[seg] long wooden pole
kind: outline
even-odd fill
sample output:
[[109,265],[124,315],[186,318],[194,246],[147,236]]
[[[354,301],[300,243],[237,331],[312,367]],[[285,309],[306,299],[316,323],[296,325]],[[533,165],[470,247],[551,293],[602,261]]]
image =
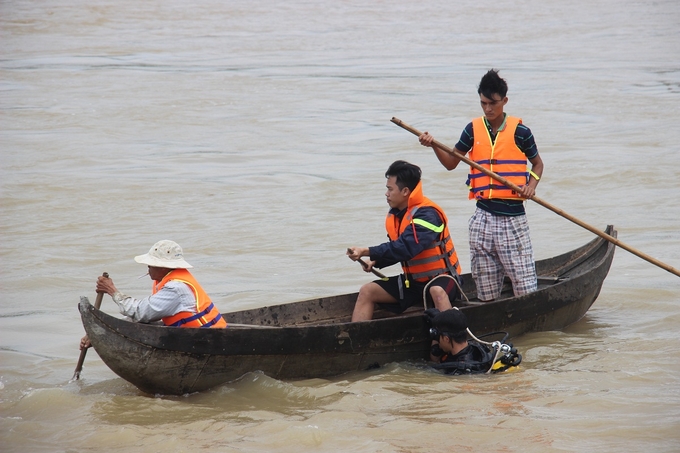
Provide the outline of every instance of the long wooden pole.
[[[85,349],[81,350],[80,356],[76,366],[72,380],[77,380],[80,378],[80,374],[82,370],[85,358],[88,348],[83,348]],[[103,298],[104,292],[98,292],[96,297],[95,304],[95,308],[100,309]],[[102,275],[108,279],[109,275],[106,271]]]
[[[570,215],[536,196],[532,196],[531,200],[539,204],[561,216],[603,238],[619,247],[624,249],[637,256],[677,276],[680,276],[680,271],[646,254],[627,245],[616,238]],[[433,139],[433,145],[458,158],[462,161],[517,192],[522,191],[519,187],[501,176],[485,168],[458,152]],[[421,132],[397,118],[393,117],[391,121],[397,125],[417,136],[423,135]]]

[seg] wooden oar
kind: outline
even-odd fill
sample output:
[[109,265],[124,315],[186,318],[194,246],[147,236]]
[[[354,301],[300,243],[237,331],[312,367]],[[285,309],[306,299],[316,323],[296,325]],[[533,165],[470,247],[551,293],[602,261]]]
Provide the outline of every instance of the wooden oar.
[[[80,379],[80,374],[82,370],[85,358],[85,357],[89,348],[85,348],[81,351],[80,356],[71,381]],[[98,292],[96,298],[94,306],[98,309],[100,309],[103,298],[104,292]],[[106,271],[102,275],[108,279],[109,275]]]
[[[616,238],[570,215],[558,208],[535,196],[530,199],[561,216],[603,238],[619,247],[624,249],[637,256],[677,276],[680,276],[680,271],[654,258],[627,245]],[[517,192],[522,191],[519,187],[501,176],[485,168],[458,152],[433,139],[433,145],[458,158],[462,161]],[[397,125],[417,136],[423,135],[421,132],[397,118],[393,117],[391,121]]]
[[[371,271],[373,274],[384,280],[388,280],[388,277],[387,277],[376,269],[372,268]],[[363,268],[367,269],[369,265],[361,258],[360,257],[357,261],[361,264]]]
[[[388,277],[387,277],[376,269],[372,268],[371,271],[373,274],[386,281],[388,280]],[[365,269],[367,269],[369,265],[360,257],[357,260],[362,266]],[[351,247],[346,250],[350,253],[351,253]]]

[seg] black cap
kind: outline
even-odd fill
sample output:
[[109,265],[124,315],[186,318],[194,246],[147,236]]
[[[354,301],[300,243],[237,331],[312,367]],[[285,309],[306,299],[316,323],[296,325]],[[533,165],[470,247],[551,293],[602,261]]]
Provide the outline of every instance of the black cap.
[[460,334],[466,331],[468,326],[466,317],[464,313],[457,309],[451,309],[438,313],[432,320],[432,327],[436,328],[439,332],[453,336]]

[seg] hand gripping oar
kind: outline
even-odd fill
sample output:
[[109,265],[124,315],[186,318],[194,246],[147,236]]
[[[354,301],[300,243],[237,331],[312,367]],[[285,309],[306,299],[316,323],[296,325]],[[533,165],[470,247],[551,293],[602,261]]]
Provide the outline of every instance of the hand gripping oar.
[[[376,269],[372,268],[371,272],[378,277],[386,281],[388,280],[388,277],[387,277]],[[357,258],[359,259],[357,261],[361,264],[363,268],[368,268],[368,263],[364,262],[362,258]]]
[[[81,352],[77,365],[75,369],[74,374],[71,380],[77,380],[80,378],[80,374],[82,370],[85,358],[88,348],[84,348]],[[103,298],[104,292],[98,292],[96,298],[94,306],[95,308],[99,309],[101,305]],[[107,278],[109,277],[109,274],[105,271],[102,275]]]
[[[664,263],[629,246],[612,236],[570,215],[558,208],[535,196],[530,199],[539,204],[572,222],[586,229],[621,248],[677,276],[680,276],[680,271]],[[519,187],[501,176],[485,168],[458,152],[435,140],[431,144],[458,158],[469,165],[517,192],[522,191]],[[397,118],[395,116],[390,120],[397,125],[417,136],[423,135],[421,132]]]
[[[378,277],[386,281],[388,280],[388,277],[387,277],[376,269],[372,268],[371,272]],[[358,258],[357,261],[361,264],[364,269],[368,268],[369,265],[361,258]],[[350,248],[346,249],[351,253],[351,249]]]

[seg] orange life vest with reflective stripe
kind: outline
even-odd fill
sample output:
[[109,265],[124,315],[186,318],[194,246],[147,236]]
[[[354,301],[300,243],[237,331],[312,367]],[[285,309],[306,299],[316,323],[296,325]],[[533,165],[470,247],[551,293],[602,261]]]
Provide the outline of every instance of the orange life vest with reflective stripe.
[[[407,277],[420,282],[425,282],[441,274],[448,273],[452,275],[461,274],[462,271],[454,245],[449,233],[447,216],[439,206],[423,195],[421,183],[418,184],[409,197],[407,210],[402,219],[388,212],[385,224],[389,239],[395,241],[408,227],[413,228],[414,235],[417,241],[415,229],[416,224],[430,229],[439,232],[438,239],[430,244],[420,253],[406,262],[402,263],[402,267]],[[414,220],[414,216],[417,210],[423,207],[431,207],[437,211],[443,222],[440,228],[435,225],[430,225],[426,222],[420,223],[418,218]]]
[[178,281],[187,284],[193,293],[196,299],[196,313],[184,311],[161,319],[166,326],[185,327],[222,328],[227,327],[227,323],[212,302],[207,294],[188,270],[184,269],[175,269],[170,272],[159,282],[154,281],[153,294],[157,293],[168,281]]
[[[473,120],[474,144],[468,155],[470,159],[485,168],[503,177],[518,186],[522,186],[527,184],[529,173],[527,167],[527,157],[516,145],[514,136],[517,125],[521,123],[521,118],[507,116],[504,129],[498,132],[494,143],[492,144],[490,134],[482,117]],[[469,199],[512,199],[523,200],[516,192],[471,166],[467,184],[470,188]]]

